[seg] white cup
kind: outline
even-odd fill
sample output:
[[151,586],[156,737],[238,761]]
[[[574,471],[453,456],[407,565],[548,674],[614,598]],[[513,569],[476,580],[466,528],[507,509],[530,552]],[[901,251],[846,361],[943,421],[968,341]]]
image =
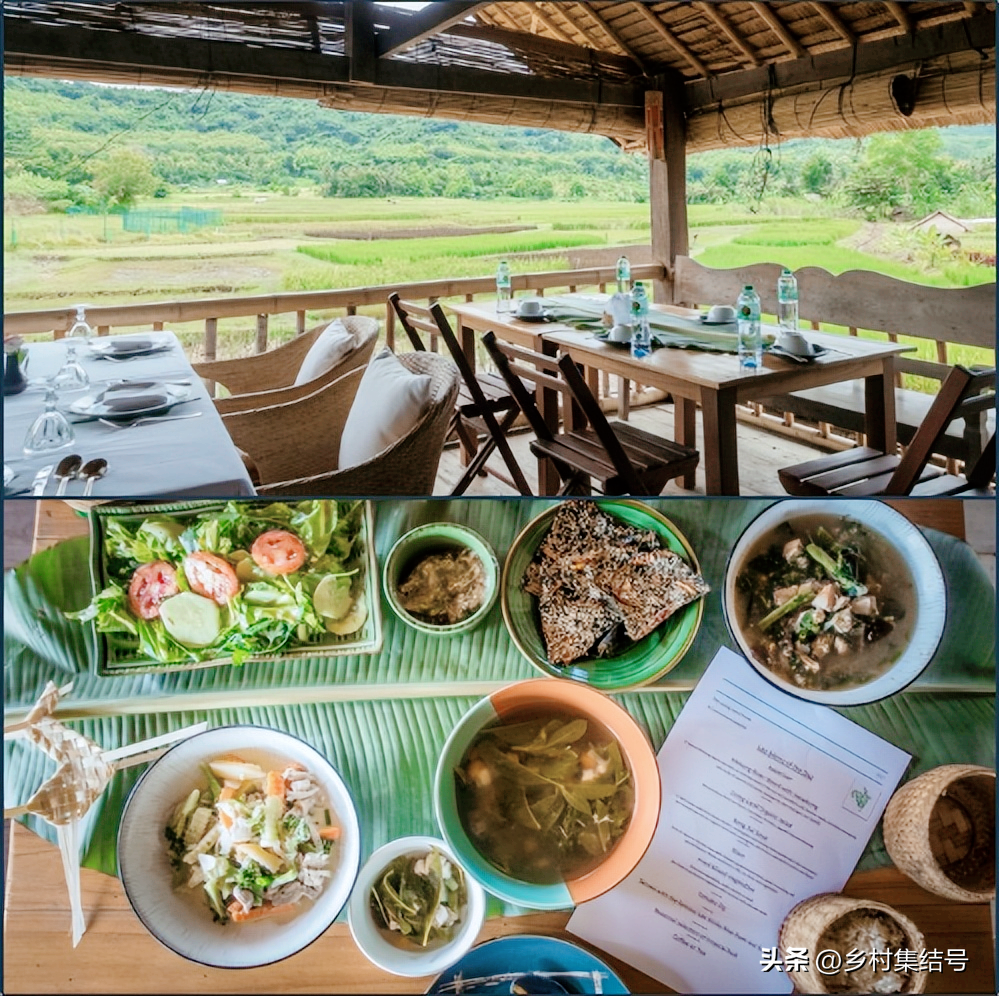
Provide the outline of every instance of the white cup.
[[533,298],[527,298],[522,300],[518,303],[517,312],[517,317],[527,317],[531,318],[543,315],[543,304],[539,299]]
[[614,325],[609,331],[607,337],[609,341],[617,342],[629,342],[632,337],[632,329],[630,325]]
[[707,313],[706,320],[711,323],[724,323],[736,321],[736,311],[734,307],[730,306],[712,306]]
[[791,354],[801,356],[809,356],[812,352],[812,345],[800,332],[792,330],[782,330],[777,339],[775,345],[784,351]]

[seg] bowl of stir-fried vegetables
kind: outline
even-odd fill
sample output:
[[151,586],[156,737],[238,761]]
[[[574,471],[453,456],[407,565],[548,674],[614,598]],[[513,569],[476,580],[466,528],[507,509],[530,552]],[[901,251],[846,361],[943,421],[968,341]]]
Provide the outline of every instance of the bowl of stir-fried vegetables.
[[383,970],[400,976],[417,977],[440,972],[460,959],[473,946],[485,917],[486,900],[483,888],[466,873],[445,841],[421,835],[395,839],[377,849],[361,869],[348,906],[349,926],[356,944],[370,961]]
[[751,664],[768,680],[798,697],[830,705],[848,705],[874,702],[897,692],[916,679],[932,660],[942,637],[946,618],[946,586],[940,566],[926,538],[912,522],[888,505],[874,500],[806,500],[777,502],[752,521],[734,547],[727,566],[723,597],[725,617],[732,636]]
[[288,733],[263,727],[230,726],[199,733],[177,744],[150,766],[134,787],[122,814],[117,851],[119,872],[129,903],[150,933],[171,950],[192,961],[218,968],[255,967],[286,958],[308,945],[327,929],[346,903],[359,868],[360,832],[350,793],[337,772],[317,750]]

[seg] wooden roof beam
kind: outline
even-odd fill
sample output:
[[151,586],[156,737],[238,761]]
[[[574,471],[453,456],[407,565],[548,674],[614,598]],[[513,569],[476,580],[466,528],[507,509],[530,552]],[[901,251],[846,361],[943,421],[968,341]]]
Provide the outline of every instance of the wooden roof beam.
[[890,0],[886,0],[885,6],[893,15],[904,32],[908,33],[913,30],[913,26],[908,14],[904,9],[901,3]]
[[849,27],[847,27],[836,13],[832,9],[830,4],[826,2],[813,2],[812,6],[822,17],[831,28],[847,43],[853,45],[856,41],[856,37]]
[[699,75],[709,78],[712,74],[701,60],[669,30],[656,14],[643,3],[633,2],[631,7],[641,13],[648,23],[674,50],[693,66]]
[[539,23],[545,27],[559,40],[572,44],[577,44],[551,17],[547,12],[542,9],[541,3],[534,3],[532,6],[532,15],[536,17]]
[[701,1],[698,5],[702,10],[742,53],[752,66],[757,67],[762,63],[747,42],[735,31],[726,17],[719,11],[714,3]]
[[479,8],[486,6],[485,3],[454,2],[447,1],[428,4],[417,13],[412,15],[404,30],[394,28],[384,37],[378,40],[377,53],[379,58],[388,58],[444,31],[452,25],[465,19]]
[[635,52],[627,42],[623,40],[619,34],[590,4],[576,3],[575,7],[584,9],[587,14],[597,22],[601,29],[625,55],[632,59],[645,75],[649,75],[649,70],[642,57]]
[[800,43],[790,32],[785,25],[771,10],[765,2],[751,2],[750,6],[764,21],[778,38],[796,58],[803,58],[808,54],[805,49]]

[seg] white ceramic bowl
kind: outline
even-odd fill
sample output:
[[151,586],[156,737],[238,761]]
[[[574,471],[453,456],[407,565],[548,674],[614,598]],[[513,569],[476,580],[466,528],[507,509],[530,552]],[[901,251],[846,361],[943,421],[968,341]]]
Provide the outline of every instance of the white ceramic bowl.
[[[268,964],[291,956],[319,937],[332,923],[345,904],[357,874],[360,857],[360,833],[352,798],[338,773],[317,750],[292,735],[274,729],[252,726],[229,726],[198,733],[173,747],[145,771],[127,800],[119,830],[117,852],[119,872],[129,903],[149,932],[171,950],[192,961],[218,968],[246,968]],[[316,901],[303,900],[294,914],[240,924],[216,924],[201,888],[174,891],[164,829],[177,802],[205,781],[198,765],[230,752],[264,765],[297,760],[315,776],[342,831],[332,877]]]
[[[885,698],[899,691],[916,679],[930,662],[942,639],[947,613],[947,590],[941,567],[929,543],[912,522],[888,505],[876,500],[810,499],[782,500],[769,507],[750,523],[734,547],[727,564],[723,595],[724,613],[730,633],[752,666],[769,681],[796,697],[828,705],[839,706],[869,703]],[[782,523],[820,514],[846,518],[858,522],[887,542],[902,560],[912,579],[915,618],[909,641],[892,664],[872,681],[853,687],[823,690],[803,688],[783,679],[755,659],[735,617],[735,590],[736,580],[749,553],[761,538]]]
[[404,855],[424,855],[434,846],[456,865],[460,865],[449,846],[442,840],[427,836],[410,836],[391,841],[374,852],[360,872],[348,906],[348,922],[356,944],[369,960],[384,971],[400,976],[415,977],[440,973],[463,957],[475,942],[485,917],[486,899],[482,886],[465,872],[464,877],[467,901],[464,914],[451,941],[422,949],[417,947],[400,947],[387,938],[384,930],[377,926],[370,910],[369,894],[376,880],[393,860]]

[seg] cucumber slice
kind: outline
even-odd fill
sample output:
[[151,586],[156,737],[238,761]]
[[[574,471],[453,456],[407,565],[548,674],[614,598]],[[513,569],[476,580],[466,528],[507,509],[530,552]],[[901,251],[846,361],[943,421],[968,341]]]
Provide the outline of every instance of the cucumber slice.
[[165,600],[160,606],[160,617],[167,632],[182,645],[193,647],[202,647],[210,645],[217,639],[221,631],[221,618],[218,605],[211,599],[189,592],[182,592]]
[[338,576],[328,575],[320,581],[313,594],[313,603],[317,613],[327,619],[338,620],[345,618],[351,607],[351,578],[347,576]]
[[348,613],[341,619],[336,620],[327,618],[326,623],[327,630],[337,635],[344,636],[354,633],[364,625],[368,615],[366,606],[362,598],[358,598]]

